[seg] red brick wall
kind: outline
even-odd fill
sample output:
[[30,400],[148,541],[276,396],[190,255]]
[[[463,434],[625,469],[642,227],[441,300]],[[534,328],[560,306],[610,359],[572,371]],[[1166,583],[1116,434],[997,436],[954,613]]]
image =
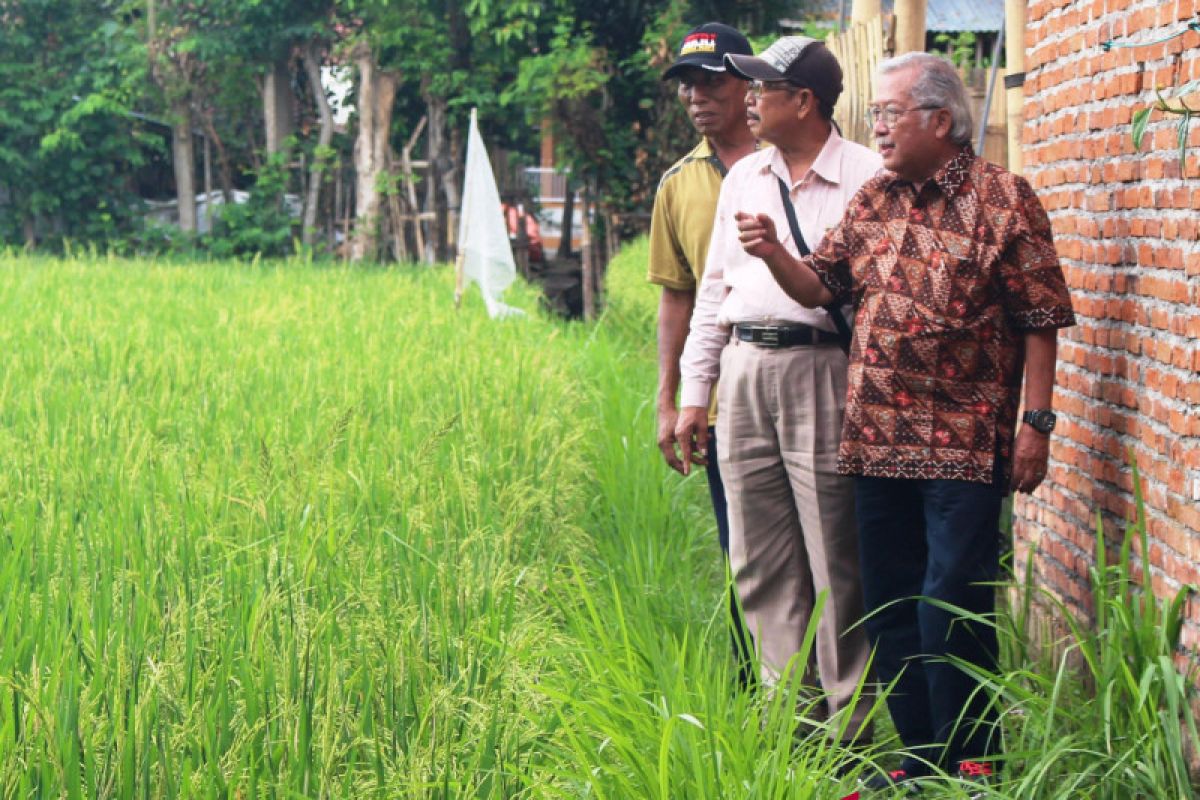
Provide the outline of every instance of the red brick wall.
[[[1141,150],[1135,152],[1130,135],[1131,114],[1154,99],[1154,86],[1176,87],[1200,77],[1200,33],[1192,31],[1165,44],[1105,51],[1100,44],[1108,39],[1129,42],[1161,38],[1200,17],[1200,0],[1036,0],[1027,6],[1024,170],[1050,213],[1064,270],[1071,287],[1079,325],[1060,334],[1055,406],[1060,415],[1046,484],[1031,497],[1019,497],[1015,504],[1018,564],[1035,545],[1037,579],[1079,608],[1086,608],[1087,570],[1094,562],[1096,513],[1103,512],[1111,543],[1134,508],[1129,455],[1131,450],[1142,474],[1151,542],[1150,563],[1155,590],[1162,596],[1187,583],[1200,585],[1200,136],[1200,118],[1192,126],[1185,176],[1179,167],[1175,120],[1155,111]],[[1185,651],[1194,659],[1200,657],[1200,600],[1192,599],[1183,636]],[[1188,97],[1200,109],[1200,91]]]

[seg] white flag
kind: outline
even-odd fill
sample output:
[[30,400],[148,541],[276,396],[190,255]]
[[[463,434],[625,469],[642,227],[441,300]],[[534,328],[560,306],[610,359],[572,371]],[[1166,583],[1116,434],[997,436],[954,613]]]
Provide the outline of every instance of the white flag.
[[493,318],[525,313],[500,301],[500,295],[515,280],[516,270],[497,186],[485,145],[478,129],[476,108],[471,110],[458,245],[458,279],[456,302],[461,295],[466,278],[479,284],[489,315]]

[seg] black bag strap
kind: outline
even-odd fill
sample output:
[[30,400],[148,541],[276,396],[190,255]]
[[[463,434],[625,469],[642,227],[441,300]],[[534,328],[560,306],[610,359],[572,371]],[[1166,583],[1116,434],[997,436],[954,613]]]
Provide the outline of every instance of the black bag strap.
[[[801,256],[808,256],[811,252],[800,229],[794,206],[791,200],[789,190],[783,179],[777,176],[781,199],[795,243]],[[839,345],[845,354],[849,355],[852,336],[852,332],[839,306],[835,302],[823,307],[832,319],[840,338]]]

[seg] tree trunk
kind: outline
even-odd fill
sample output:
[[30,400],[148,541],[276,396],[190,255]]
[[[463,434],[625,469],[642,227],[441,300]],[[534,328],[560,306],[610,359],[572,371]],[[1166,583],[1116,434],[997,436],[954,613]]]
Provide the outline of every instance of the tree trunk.
[[225,204],[233,203],[233,185],[232,170],[227,151],[221,138],[216,130],[211,113],[203,115],[201,120],[203,128],[206,133],[206,139],[211,142],[216,151],[220,182]]
[[561,219],[561,233],[557,255],[557,260],[564,260],[569,259],[572,251],[572,237],[574,209],[574,193],[568,175],[564,181],[564,204]]
[[277,60],[266,73],[262,89],[265,129],[266,149],[269,156],[284,150],[285,141],[292,131],[293,94],[291,87],[289,64],[290,59],[285,56]]
[[394,101],[399,82],[399,73],[381,70],[376,63],[374,55],[365,43],[359,43],[352,54],[360,75],[358,98],[359,127],[354,148],[354,158],[356,173],[356,221],[350,253],[353,261],[377,258],[382,204],[378,183],[388,161],[387,154]]
[[422,84],[422,94],[427,106],[428,127],[427,138],[427,155],[428,169],[426,185],[426,210],[434,213],[432,229],[427,239],[426,263],[447,259],[446,246],[446,235],[447,219],[443,175],[448,159],[446,152],[446,99],[429,91],[427,78]]
[[305,44],[303,51],[303,63],[315,98],[320,120],[318,140],[312,163],[307,196],[305,203],[302,233],[302,242],[307,247],[314,245],[321,185],[327,165],[330,145],[332,141],[334,123],[330,106],[321,81],[319,61],[315,42],[311,41]]
[[462,148],[462,136],[460,130],[451,130],[450,135],[450,145],[441,174],[443,190],[447,209],[447,233],[446,242],[447,246],[446,261],[457,251],[457,235],[459,214],[461,210],[461,190],[462,180],[459,167]]
[[526,219],[526,205],[519,196],[512,198],[513,207],[516,211],[516,223],[514,255],[518,269],[522,277],[527,280],[530,278],[530,261],[529,240]]
[[172,151],[179,220],[179,225],[182,230],[193,234],[197,232],[197,225],[194,146],[192,132],[192,116],[190,106],[186,101],[175,103],[173,108]]
[[212,148],[210,139],[206,134],[203,141],[203,153],[202,157],[203,171],[204,210],[203,233],[212,233],[213,208],[212,199],[213,184],[212,177]]
[[590,321],[596,319],[595,276],[595,265],[591,246],[590,227],[588,223],[588,217],[590,198],[590,192],[586,183],[581,198],[582,231],[581,242],[581,259],[583,312],[585,320]]
[[607,266],[619,251],[620,243],[618,231],[618,227],[620,223],[618,214],[614,211],[609,210],[605,216],[605,254],[604,263],[606,272]]

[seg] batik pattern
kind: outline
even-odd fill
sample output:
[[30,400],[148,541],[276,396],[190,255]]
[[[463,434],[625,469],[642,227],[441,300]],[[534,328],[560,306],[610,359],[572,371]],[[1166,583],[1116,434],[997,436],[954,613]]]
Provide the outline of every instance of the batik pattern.
[[1069,293],[1057,258],[1047,214],[1026,180],[975,156],[969,146],[920,187],[885,171],[862,187],[839,226],[828,234],[810,261],[825,285],[841,299],[849,297],[855,306],[855,331],[851,355],[848,398],[838,465],[840,472],[884,477],[956,479],[983,482],[992,481],[998,456],[1005,473],[1010,465],[1024,361],[1024,332],[1069,326],[1075,323]]

